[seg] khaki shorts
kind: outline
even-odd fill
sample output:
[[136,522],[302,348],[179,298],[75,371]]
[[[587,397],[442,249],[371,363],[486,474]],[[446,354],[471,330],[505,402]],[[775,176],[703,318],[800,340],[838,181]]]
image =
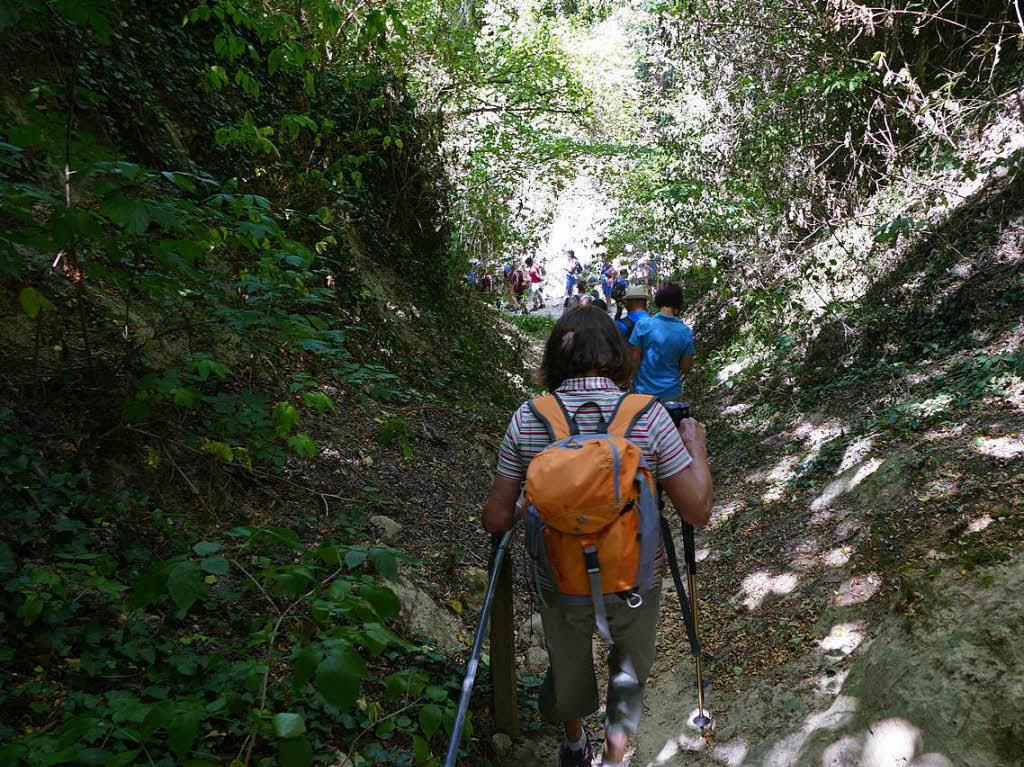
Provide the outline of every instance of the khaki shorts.
[[[563,605],[554,594],[545,593],[541,613],[550,666],[540,691],[539,706],[541,714],[553,724],[582,718],[598,710],[600,704],[594,667],[592,639],[595,633],[593,607],[586,605]],[[641,606],[631,609],[624,601],[607,604],[607,617],[614,644],[608,655],[609,673],[606,712],[606,725],[619,725],[631,734],[636,732],[643,714],[643,689],[655,658],[656,636],[661,591],[660,584],[647,593]]]

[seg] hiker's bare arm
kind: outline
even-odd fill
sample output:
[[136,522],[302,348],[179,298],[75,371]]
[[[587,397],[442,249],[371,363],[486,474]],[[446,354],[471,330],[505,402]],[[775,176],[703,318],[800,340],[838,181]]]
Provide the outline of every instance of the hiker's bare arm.
[[681,372],[685,374],[689,372],[692,368],[694,363],[694,359],[693,355],[683,355],[680,360],[680,368]]
[[511,479],[496,473],[490,495],[485,505],[483,515],[483,527],[490,533],[498,533],[510,530],[515,521],[515,506],[521,490],[521,480]]
[[693,461],[687,468],[667,479],[660,480],[661,484],[683,521],[698,527],[706,525],[710,517],[713,491],[713,485],[707,457],[704,426],[695,420],[688,418],[681,421],[679,428],[680,435]]

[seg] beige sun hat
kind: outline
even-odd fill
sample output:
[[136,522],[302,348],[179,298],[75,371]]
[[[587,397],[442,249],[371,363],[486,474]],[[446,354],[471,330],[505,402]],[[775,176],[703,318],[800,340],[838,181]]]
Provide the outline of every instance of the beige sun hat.
[[649,296],[646,288],[637,284],[636,286],[630,286],[626,291],[622,300],[649,300]]

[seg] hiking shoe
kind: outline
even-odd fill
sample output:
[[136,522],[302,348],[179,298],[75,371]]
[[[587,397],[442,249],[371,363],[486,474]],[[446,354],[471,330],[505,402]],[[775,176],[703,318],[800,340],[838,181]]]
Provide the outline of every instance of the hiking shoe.
[[563,736],[560,749],[558,767],[591,767],[592,761],[592,748],[589,736],[584,730],[585,743],[583,748],[577,751],[570,748],[568,743]]

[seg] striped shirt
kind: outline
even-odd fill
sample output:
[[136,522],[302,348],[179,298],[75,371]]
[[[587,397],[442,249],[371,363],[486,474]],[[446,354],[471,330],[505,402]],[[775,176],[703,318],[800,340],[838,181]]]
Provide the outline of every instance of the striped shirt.
[[[692,461],[667,410],[659,402],[641,416],[626,436],[642,450],[646,462],[654,477],[659,480],[670,478],[689,466]],[[602,377],[583,377],[566,380],[556,391],[569,414],[575,418],[582,434],[597,433],[600,419],[610,419],[623,393],[610,379]],[[496,472],[507,478],[523,481],[531,460],[549,445],[549,437],[545,425],[530,411],[528,403],[524,403],[515,413],[507,429],[499,452]],[[583,408],[586,403],[597,403]]]

